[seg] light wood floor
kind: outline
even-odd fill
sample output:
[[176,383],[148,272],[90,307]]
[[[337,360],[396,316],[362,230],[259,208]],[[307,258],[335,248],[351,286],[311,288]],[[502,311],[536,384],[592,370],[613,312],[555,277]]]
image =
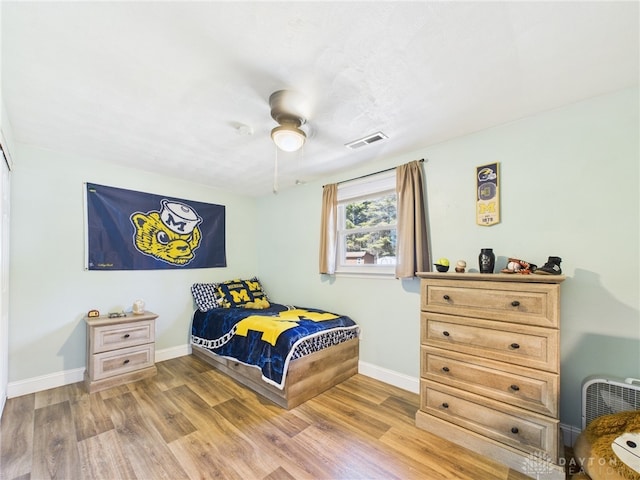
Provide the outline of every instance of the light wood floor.
[[158,374],[153,378],[88,395],[79,383],[7,400],[0,426],[0,479],[171,479],[387,479],[466,479],[470,480],[501,479],[520,480],[528,477],[463,449],[414,426],[414,416],[418,406],[418,396],[358,374],[336,387],[290,411],[286,411],[254,394],[193,356],[186,356],[158,363]]

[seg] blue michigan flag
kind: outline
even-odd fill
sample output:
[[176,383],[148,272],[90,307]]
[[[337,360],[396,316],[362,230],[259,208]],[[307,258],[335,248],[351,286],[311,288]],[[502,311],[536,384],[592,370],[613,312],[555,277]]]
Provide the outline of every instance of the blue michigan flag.
[[87,238],[87,250],[86,267],[90,270],[139,270],[226,267],[225,236],[225,206],[199,202],[87,183],[86,188]]

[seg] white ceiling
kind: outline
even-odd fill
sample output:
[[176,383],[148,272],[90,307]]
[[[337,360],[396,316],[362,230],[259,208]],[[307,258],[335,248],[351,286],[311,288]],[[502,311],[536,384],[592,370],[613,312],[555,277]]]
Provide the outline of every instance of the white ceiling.
[[[2,79],[3,97],[15,141],[173,176],[254,196],[272,191],[275,150],[268,133],[276,124],[269,115],[268,95],[281,88],[294,89],[303,96],[309,139],[300,153],[279,154],[279,189],[362,165],[374,159],[391,157],[442,141],[639,83],[639,2],[629,2],[219,2],[2,2]],[[381,130],[390,139],[352,151],[343,144]],[[251,128],[252,135],[241,135],[242,124]]]

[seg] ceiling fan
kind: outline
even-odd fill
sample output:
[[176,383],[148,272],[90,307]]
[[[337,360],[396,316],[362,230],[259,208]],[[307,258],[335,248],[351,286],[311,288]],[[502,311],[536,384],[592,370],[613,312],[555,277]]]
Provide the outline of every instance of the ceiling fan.
[[271,137],[278,148],[286,152],[293,152],[298,150],[304,145],[307,135],[300,127],[306,123],[306,119],[300,114],[296,114],[296,107],[295,103],[300,100],[298,93],[288,90],[278,90],[270,95],[269,99],[269,103],[271,110],[271,116],[279,125],[271,130]]

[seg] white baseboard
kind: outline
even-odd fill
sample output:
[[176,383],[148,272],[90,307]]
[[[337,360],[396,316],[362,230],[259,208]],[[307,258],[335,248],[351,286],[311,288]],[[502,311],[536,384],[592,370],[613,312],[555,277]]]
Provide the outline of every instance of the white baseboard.
[[31,378],[15,382],[9,382],[7,389],[7,397],[12,398],[24,395],[83,381],[85,367],[71,370],[68,370]]
[[156,363],[191,354],[191,345],[188,344],[169,348],[158,351],[155,352],[155,361]]
[[[83,381],[84,377],[85,367],[68,370],[31,378],[15,382],[10,382],[7,387],[7,398],[12,398],[49,389]],[[191,349],[190,345],[184,345],[155,351],[155,361],[159,362],[186,355],[191,354]]]
[[383,382],[414,393],[419,393],[419,379],[371,364],[360,361],[358,372],[363,375],[370,377]]

